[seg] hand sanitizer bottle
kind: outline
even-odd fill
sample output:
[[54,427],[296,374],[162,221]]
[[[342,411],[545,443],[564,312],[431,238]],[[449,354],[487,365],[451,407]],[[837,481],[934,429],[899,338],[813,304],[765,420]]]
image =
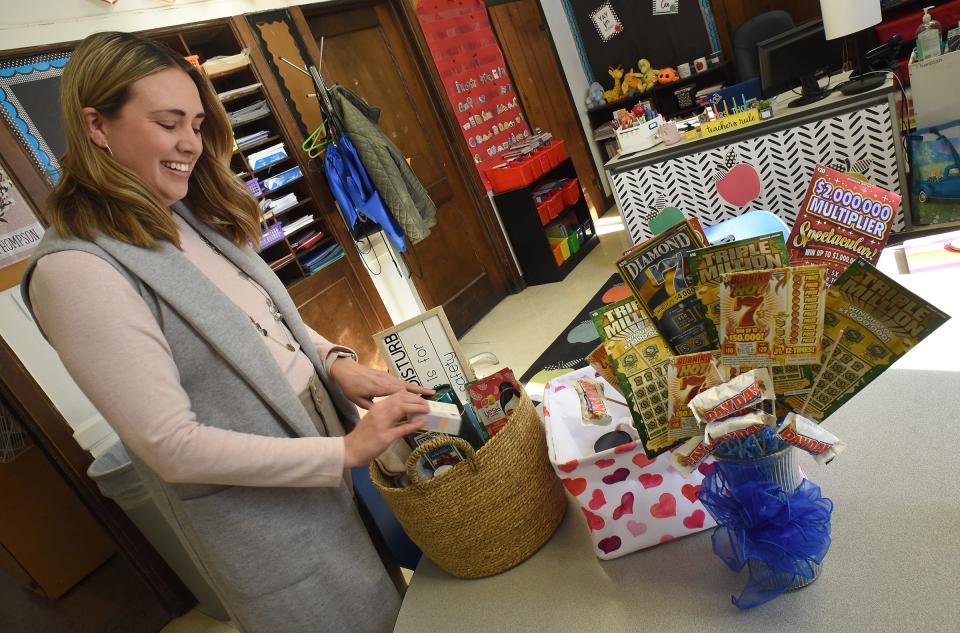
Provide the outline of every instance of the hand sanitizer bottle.
[[933,6],[925,7],[922,22],[916,33],[916,47],[918,60],[929,59],[941,55],[941,35],[940,24],[931,17],[928,12]]

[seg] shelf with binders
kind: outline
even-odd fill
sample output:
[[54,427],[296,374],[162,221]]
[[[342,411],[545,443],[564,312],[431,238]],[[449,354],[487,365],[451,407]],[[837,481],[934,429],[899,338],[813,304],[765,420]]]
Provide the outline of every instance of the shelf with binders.
[[[230,159],[231,171],[241,176],[260,206],[263,235],[259,255],[289,288],[338,260],[329,256],[321,261],[312,261],[317,254],[333,246],[343,255],[327,224],[327,217],[319,205],[306,176],[306,165],[273,108],[257,68],[241,59],[238,66],[219,72],[205,73],[228,113],[232,113],[231,122],[236,145]],[[228,23],[211,23],[160,34],[154,37],[185,56],[195,56],[201,65],[216,57],[237,56],[243,48]]]

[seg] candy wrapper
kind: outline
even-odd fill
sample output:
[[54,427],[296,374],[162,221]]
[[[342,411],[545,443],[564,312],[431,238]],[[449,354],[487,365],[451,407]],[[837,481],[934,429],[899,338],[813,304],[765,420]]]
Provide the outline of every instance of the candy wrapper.
[[702,238],[693,228],[689,222],[684,221],[627,251],[617,264],[621,276],[647,314],[652,318],[656,328],[664,337],[672,350],[679,355],[708,350],[713,347],[706,329],[703,304],[697,296],[695,288],[685,272],[684,262],[688,253],[703,246]]
[[775,424],[776,420],[775,416],[754,411],[741,415],[728,417],[711,422],[707,424],[704,431],[705,443],[708,450],[714,450],[718,445],[745,439],[756,434],[764,432],[766,428],[772,428]]
[[901,202],[901,196],[821,165],[817,165],[788,240],[791,261],[795,264],[819,264],[827,267],[826,280],[829,286],[854,261],[859,258],[875,264],[887,242]]
[[720,292],[720,351],[722,364],[734,366],[808,365],[820,363],[822,348],[825,279],[823,267],[818,266],[799,267],[725,274],[721,279]]
[[823,364],[818,369],[810,394],[781,397],[785,404],[807,418],[822,422],[920,341],[948,320],[949,316],[884,275],[866,261],[858,260],[851,265],[826,292],[826,298]]
[[711,388],[730,379],[731,368],[719,366],[717,352],[699,352],[693,354],[677,356],[673,358],[668,366],[667,376],[668,396],[668,438],[673,439],[684,439],[702,434],[702,429],[688,406],[689,402],[703,390]]
[[710,456],[711,451],[707,444],[703,433],[691,438],[669,453],[668,457],[671,464],[683,477],[687,477],[692,473]]
[[596,376],[592,368],[584,368],[549,381],[544,390],[543,407],[549,457],[559,478],[578,504],[591,539],[594,553],[601,559],[611,559],[715,526],[698,499],[697,492],[705,474],[714,467],[707,457],[689,470],[686,478],[670,462],[671,451],[653,458],[647,456],[629,422],[622,424],[623,429],[631,432],[623,443],[599,452],[594,450],[599,438],[610,433],[613,427],[621,427],[620,420],[630,421],[628,408],[608,400],[609,411],[615,422],[606,428],[581,423],[579,399],[573,386],[578,380]]
[[729,381],[701,392],[690,401],[689,406],[690,410],[701,426],[735,415],[740,415],[761,408],[765,401],[771,403],[775,398],[772,379],[768,370],[763,367],[737,375]]
[[666,381],[667,365],[672,355],[666,343],[654,327],[652,321],[645,313],[636,299],[631,297],[605,306],[591,313],[593,319],[615,371],[620,388],[632,415],[633,422],[645,450],[650,458],[664,451],[674,443],[667,435],[667,385]]
[[604,426],[611,422],[612,418],[608,412],[605,400],[603,383],[597,380],[586,378],[582,378],[573,383],[579,397],[581,405],[581,416],[584,423],[594,424]]
[[707,247],[689,252],[687,266],[698,297],[704,305],[707,329],[713,346],[719,345],[720,311],[719,291],[722,275],[733,272],[776,269],[789,266],[790,262],[782,233],[774,233],[765,235]]
[[778,438],[811,454],[816,461],[821,464],[828,464],[845,448],[845,444],[836,437],[815,423],[792,412],[785,417],[784,421],[777,431]]

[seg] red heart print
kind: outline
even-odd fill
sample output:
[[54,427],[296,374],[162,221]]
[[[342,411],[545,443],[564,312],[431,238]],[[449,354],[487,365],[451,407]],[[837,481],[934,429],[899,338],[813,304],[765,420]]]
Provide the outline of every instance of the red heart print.
[[701,509],[696,509],[690,516],[683,519],[683,525],[689,529],[698,529],[703,527],[705,517],[705,513]]
[[597,510],[606,504],[606,500],[602,490],[598,489],[595,489],[592,494],[591,499],[588,504],[591,510]]
[[676,501],[674,496],[669,493],[663,493],[660,497],[658,503],[652,505],[650,509],[651,515],[656,518],[668,518],[676,515]]
[[684,484],[681,489],[682,495],[686,498],[692,503],[697,503],[697,494],[701,488],[701,485]]
[[544,418],[550,418],[550,414],[547,406],[544,403],[543,408],[543,414]]
[[613,511],[613,520],[619,520],[624,515],[633,513],[634,496],[632,492],[627,492],[622,497],[620,505]]
[[622,543],[620,537],[616,536],[611,536],[600,540],[597,544],[597,546],[604,554],[608,554],[620,548]]
[[639,453],[632,458],[632,461],[638,466],[642,468],[648,466],[652,464],[656,461],[656,458],[649,458],[643,453]]
[[716,469],[716,464],[712,462],[710,463],[701,463],[698,467],[699,472],[706,477],[713,473]]
[[563,485],[567,488],[569,492],[575,496],[578,496],[586,490],[587,486],[587,482],[585,478],[568,478],[562,479]]
[[620,468],[602,478],[603,483],[610,485],[621,482],[628,478],[629,474],[629,470],[626,468]]
[[632,441],[625,444],[621,444],[614,448],[614,453],[617,454],[627,453],[633,451],[637,445],[638,442]]
[[585,508],[581,507],[581,509],[586,519],[588,526],[591,531],[597,531],[603,529],[605,522],[603,518],[591,512]]
[[616,460],[612,458],[602,459],[596,461],[596,466],[601,469],[606,468],[615,464]]
[[661,538],[659,542],[661,544],[668,542],[675,539],[675,537],[671,535],[667,534],[662,537]]
[[554,392],[558,392],[566,388],[566,386],[561,384],[562,385],[559,385],[554,388]]
[[658,486],[663,482],[663,476],[659,474],[644,473],[639,476],[639,480],[642,486],[646,489]]
[[574,459],[564,463],[557,466],[557,468],[563,472],[567,473],[571,473],[577,468],[578,464],[578,460]]
[[626,523],[629,532],[635,537],[636,537],[646,532],[647,528],[647,524],[640,522],[631,520]]

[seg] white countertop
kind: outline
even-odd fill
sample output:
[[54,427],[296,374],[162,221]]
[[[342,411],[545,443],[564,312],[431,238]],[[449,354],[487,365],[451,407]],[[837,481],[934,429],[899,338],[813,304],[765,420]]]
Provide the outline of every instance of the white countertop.
[[[452,578],[424,557],[412,579],[395,630],[401,633],[469,633],[483,631],[581,633],[585,631],[669,633],[816,632],[824,631],[953,633],[960,629],[960,423],[960,315],[939,328],[832,416],[825,426],[848,444],[847,450],[829,466],[819,466],[803,454],[802,464],[807,474],[834,503],[832,543],[819,578],[808,587],[746,612],[738,611],[729,600],[743,588],[744,578],[733,573],[711,552],[710,530],[610,561],[596,559],[584,519],[572,498],[558,532],[530,560],[498,576],[470,581]],[[909,275],[898,273],[896,247],[885,250],[879,268],[950,315],[960,314],[959,269]]]

